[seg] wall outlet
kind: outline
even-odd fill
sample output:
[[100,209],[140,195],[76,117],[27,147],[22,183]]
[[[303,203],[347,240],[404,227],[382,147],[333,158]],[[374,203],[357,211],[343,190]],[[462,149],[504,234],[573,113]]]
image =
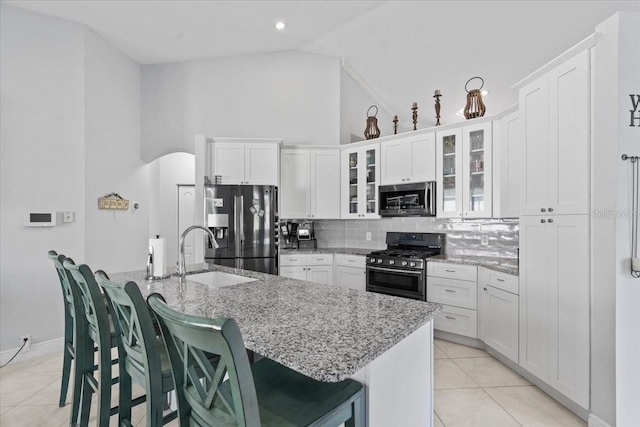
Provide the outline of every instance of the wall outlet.
[[73,223],[74,221],[74,212],[72,211],[65,211],[63,214],[63,222],[66,223]]
[[488,233],[484,232],[486,233],[482,233],[481,238],[481,245],[484,246],[488,246],[489,242],[489,238]]
[[26,339],[26,342],[22,350],[26,352],[30,350],[31,340],[31,336],[30,334],[28,335],[24,335],[20,337],[20,342],[19,346],[20,348],[23,344],[25,339]]
[[366,232],[366,239],[367,241],[371,241],[372,235],[371,237],[371,232],[367,231],[369,232]]

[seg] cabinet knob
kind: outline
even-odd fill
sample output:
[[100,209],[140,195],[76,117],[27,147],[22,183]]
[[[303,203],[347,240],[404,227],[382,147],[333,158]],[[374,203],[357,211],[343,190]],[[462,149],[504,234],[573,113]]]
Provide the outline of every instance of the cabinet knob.
[[548,210],[548,212],[552,212],[555,210],[551,207],[549,207]]
[[407,178],[406,181],[410,181],[410,178]]
[[540,211],[542,212],[546,212],[546,209],[545,208],[541,208]]
[[552,218],[549,218],[548,221],[549,223],[553,223],[554,222]]
[[545,219],[541,219],[540,222],[542,223],[546,223],[546,220]]
[[487,291],[487,288],[485,287],[482,289],[485,291]]
[[404,182],[405,180],[403,177],[402,181]]

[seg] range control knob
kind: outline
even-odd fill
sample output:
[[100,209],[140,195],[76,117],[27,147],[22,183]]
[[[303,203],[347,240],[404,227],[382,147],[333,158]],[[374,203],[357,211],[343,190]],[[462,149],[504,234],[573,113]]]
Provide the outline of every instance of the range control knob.
[[416,263],[414,262],[410,262],[410,267],[415,267],[416,265]]
[[393,260],[389,260],[389,265],[394,265],[395,263],[395,261]]
[[407,266],[408,262],[407,264],[407,261],[402,261],[401,265],[403,266]]
[[380,264],[384,261],[381,259],[377,259],[376,263],[377,262],[379,264]]
[[375,263],[376,261],[376,259],[374,258],[370,258],[369,262],[371,263]]

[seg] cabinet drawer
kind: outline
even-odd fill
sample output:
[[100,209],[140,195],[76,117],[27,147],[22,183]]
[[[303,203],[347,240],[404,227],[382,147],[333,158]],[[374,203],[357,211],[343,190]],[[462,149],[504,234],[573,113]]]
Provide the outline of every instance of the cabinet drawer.
[[444,305],[442,311],[437,314],[435,318],[434,325],[435,329],[457,334],[474,338],[478,338],[477,325],[477,312],[473,310]]
[[335,261],[336,265],[341,266],[349,267],[364,268],[366,267],[365,262],[365,257],[360,255],[356,255],[336,254],[335,257]]
[[331,254],[311,254],[313,255],[308,255],[308,265],[333,265],[333,255]]
[[487,269],[484,269],[486,273],[485,275],[486,281],[485,283],[483,280],[483,284],[487,284],[502,290],[513,293],[517,295],[519,294],[519,277],[512,275]]
[[475,266],[457,264],[433,262],[434,261],[428,261],[428,275],[433,276],[460,280],[473,281],[477,281],[477,267]]
[[477,309],[477,284],[474,282],[436,277],[427,277],[427,301],[471,309]]
[[286,255],[280,255],[280,266],[306,266],[308,263],[308,255],[304,254],[288,254]]

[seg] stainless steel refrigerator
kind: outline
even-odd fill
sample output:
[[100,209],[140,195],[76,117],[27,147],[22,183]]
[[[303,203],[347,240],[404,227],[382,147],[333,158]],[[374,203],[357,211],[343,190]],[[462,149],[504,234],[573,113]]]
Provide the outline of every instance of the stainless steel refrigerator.
[[278,231],[277,198],[277,186],[228,185],[206,185],[205,190],[205,222],[216,238],[219,248],[214,250],[209,238],[206,239],[205,250],[206,261],[215,264],[274,274],[277,274],[277,235]]

